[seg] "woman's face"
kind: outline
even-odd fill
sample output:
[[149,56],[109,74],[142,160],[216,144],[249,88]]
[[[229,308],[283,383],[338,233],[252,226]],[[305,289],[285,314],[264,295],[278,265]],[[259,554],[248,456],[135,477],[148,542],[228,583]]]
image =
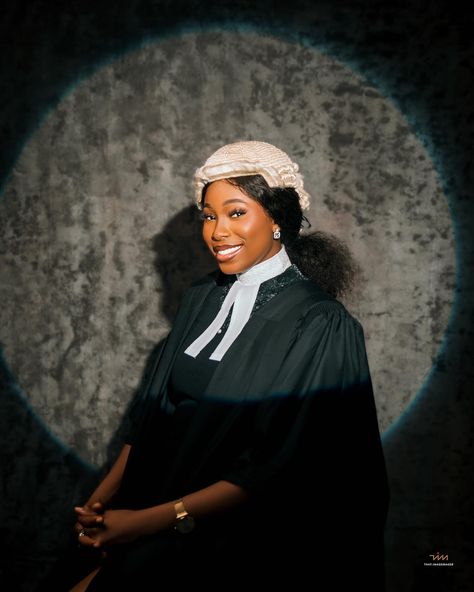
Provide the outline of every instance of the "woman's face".
[[242,273],[254,265],[275,255],[281,249],[281,241],[273,239],[273,233],[278,227],[259,203],[247,195],[239,188],[224,180],[219,180],[211,183],[207,189],[202,212],[203,226],[203,238],[211,252],[216,259],[222,272],[229,274]]

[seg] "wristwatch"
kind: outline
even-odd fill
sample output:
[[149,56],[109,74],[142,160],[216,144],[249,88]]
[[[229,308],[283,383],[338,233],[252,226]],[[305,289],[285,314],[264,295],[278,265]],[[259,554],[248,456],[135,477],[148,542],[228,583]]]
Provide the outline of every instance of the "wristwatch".
[[178,533],[185,534],[189,533],[194,530],[195,525],[195,521],[193,517],[186,511],[182,498],[174,502],[174,507],[176,514],[176,522],[174,528]]

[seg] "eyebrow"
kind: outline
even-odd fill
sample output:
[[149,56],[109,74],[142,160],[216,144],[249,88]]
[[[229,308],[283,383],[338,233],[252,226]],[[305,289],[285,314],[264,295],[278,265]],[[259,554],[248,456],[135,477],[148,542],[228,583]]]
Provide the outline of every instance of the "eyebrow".
[[[248,202],[238,198],[230,198],[232,199],[228,199],[223,202],[223,205],[225,205],[229,203],[239,202],[244,204]],[[207,203],[206,203],[202,206],[204,207],[208,207],[212,209],[213,209],[211,205]]]

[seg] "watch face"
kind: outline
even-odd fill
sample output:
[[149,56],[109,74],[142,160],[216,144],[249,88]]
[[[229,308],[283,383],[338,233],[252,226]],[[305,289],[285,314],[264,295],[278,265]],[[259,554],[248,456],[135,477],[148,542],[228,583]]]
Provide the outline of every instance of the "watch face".
[[175,528],[179,533],[184,534],[190,533],[194,528],[195,524],[194,518],[192,516],[188,515],[179,520],[175,526]]

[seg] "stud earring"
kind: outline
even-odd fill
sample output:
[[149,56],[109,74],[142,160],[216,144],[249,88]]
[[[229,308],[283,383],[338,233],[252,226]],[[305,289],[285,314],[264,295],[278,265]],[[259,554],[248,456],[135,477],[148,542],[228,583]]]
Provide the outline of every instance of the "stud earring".
[[279,229],[273,232],[273,238],[276,240],[280,238],[281,234]]

